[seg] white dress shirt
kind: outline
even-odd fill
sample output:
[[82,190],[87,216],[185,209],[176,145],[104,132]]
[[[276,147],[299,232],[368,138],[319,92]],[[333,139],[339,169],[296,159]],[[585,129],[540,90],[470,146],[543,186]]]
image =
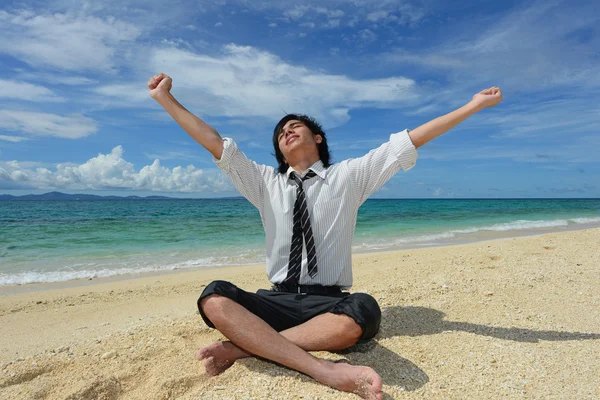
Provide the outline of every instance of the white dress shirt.
[[[320,160],[309,167],[318,175],[303,182],[316,250],[318,273],[314,278],[309,277],[307,269],[306,249],[304,245],[299,284],[310,285],[339,286],[347,290],[352,284],[351,245],[359,208],[371,194],[383,185],[400,169],[407,171],[415,165],[418,154],[408,134],[408,129],[390,136],[390,140],[362,157],[343,161],[326,168]],[[280,283],[286,279],[293,231],[293,211],[296,194],[296,185],[289,175],[293,168],[289,168],[286,174],[281,174],[273,167],[259,164],[249,160],[232,139],[224,137],[224,149],[220,160],[214,159],[215,163],[230,177],[235,187],[259,210],[266,236],[266,269],[269,280],[274,283]]]

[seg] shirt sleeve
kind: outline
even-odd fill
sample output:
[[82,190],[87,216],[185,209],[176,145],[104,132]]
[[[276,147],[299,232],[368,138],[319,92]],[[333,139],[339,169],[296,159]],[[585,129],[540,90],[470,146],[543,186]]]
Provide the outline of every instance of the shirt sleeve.
[[260,211],[262,215],[264,204],[264,193],[266,185],[266,180],[269,176],[274,174],[274,168],[267,166],[258,164],[248,159],[244,153],[239,150],[233,139],[224,137],[223,152],[220,159],[212,158],[219,168],[229,176],[236,189]]
[[417,151],[408,134],[408,129],[404,131],[390,135],[390,140],[362,157],[348,160],[348,169],[358,206],[365,202],[369,196],[382,186],[396,173],[401,169],[407,171],[415,165],[418,155]]

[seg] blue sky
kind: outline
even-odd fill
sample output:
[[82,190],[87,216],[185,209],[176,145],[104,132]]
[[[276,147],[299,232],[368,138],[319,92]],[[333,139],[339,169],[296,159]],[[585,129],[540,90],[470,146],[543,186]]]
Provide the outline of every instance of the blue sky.
[[416,168],[396,175],[373,197],[404,198],[600,197],[600,16],[593,1],[380,1],[296,1],[278,0],[152,1],[7,1],[0,7],[0,66],[4,72],[0,84],[0,194],[41,193],[54,190],[70,193],[165,195],[176,197],[216,197],[238,195],[227,178],[216,168],[209,153],[198,145],[149,97],[146,83],[151,76],[162,71],[173,77],[173,94],[188,108],[226,136],[236,139],[244,152],[257,162],[275,165],[270,139],[275,122],[288,111],[314,115],[326,128],[334,162],[362,155],[386,141],[391,133],[415,127],[467,103],[476,92],[496,84],[505,96],[501,105],[483,111],[421,149]]

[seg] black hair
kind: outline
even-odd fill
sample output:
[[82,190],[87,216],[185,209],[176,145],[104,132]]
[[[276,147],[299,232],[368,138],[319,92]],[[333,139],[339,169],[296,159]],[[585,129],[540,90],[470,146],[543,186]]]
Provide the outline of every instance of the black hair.
[[317,144],[318,151],[320,160],[321,160],[325,168],[329,167],[331,164],[330,160],[331,156],[328,146],[326,136],[320,124],[313,118],[309,116],[301,114],[288,114],[281,119],[274,128],[273,139],[273,144],[278,165],[278,172],[283,174],[287,172],[289,165],[284,161],[284,157],[279,147],[279,143],[278,139],[282,129],[286,123],[292,120],[297,120],[301,122],[315,135],[320,135],[322,138],[322,142]]

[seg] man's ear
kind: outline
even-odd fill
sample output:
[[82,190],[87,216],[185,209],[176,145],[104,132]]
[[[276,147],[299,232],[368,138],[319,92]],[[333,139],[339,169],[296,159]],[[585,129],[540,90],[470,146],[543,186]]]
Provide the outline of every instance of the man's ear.
[[320,144],[322,141],[323,140],[321,135],[315,135],[315,140],[317,144]]

